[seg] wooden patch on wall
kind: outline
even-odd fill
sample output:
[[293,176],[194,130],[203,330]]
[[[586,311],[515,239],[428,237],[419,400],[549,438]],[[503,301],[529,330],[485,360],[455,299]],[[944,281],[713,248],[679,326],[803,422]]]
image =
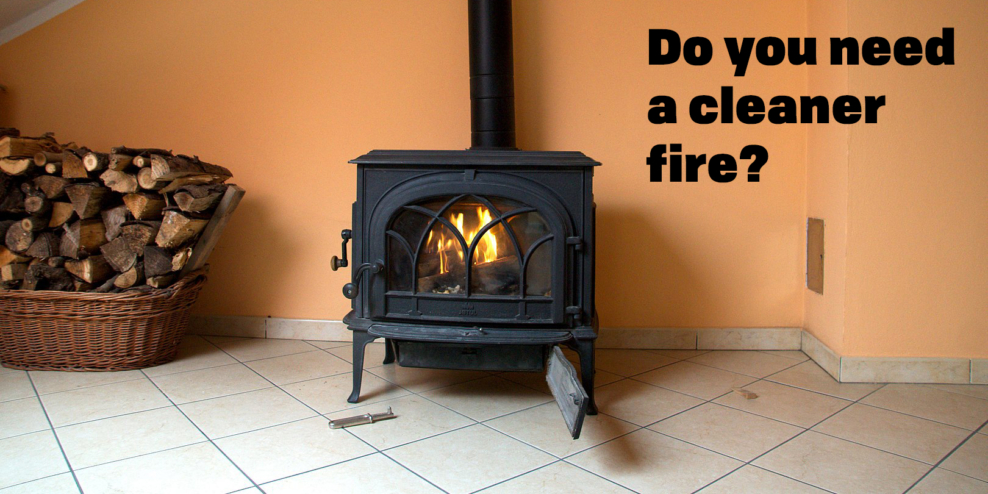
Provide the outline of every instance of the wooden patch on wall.
[[807,254],[806,279],[808,289],[823,295],[824,283],[824,220],[815,218],[809,218],[807,226]]

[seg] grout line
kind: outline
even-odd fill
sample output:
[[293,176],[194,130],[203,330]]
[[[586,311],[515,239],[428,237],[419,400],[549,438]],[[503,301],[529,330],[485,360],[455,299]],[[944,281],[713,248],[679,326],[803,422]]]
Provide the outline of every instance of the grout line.
[[554,457],[554,460],[546,464],[502,480],[473,491],[471,491],[471,494],[477,494],[494,487],[508,482],[515,479],[536,471],[556,464],[563,461],[557,457]]
[[[946,454],[923,475],[918,479],[903,492],[909,492],[914,488],[924,479],[937,468],[941,468],[942,463],[948,459],[952,455],[975,436],[981,428],[985,427],[988,421],[985,421],[984,423],[973,431],[963,440]],[[945,468],[943,469],[954,473],[959,473]]]
[[26,372],[28,380],[35,394],[35,399],[37,399],[47,422],[49,426],[49,430],[54,438],[55,439],[69,472],[72,476],[74,482],[80,493],[84,492],[76,474],[54,427],[44,403],[41,399],[36,386],[29,372]]

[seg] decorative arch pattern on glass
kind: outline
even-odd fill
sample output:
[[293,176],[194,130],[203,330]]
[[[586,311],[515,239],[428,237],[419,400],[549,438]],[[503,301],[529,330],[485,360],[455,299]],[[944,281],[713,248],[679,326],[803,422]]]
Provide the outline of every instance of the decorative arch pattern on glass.
[[404,206],[392,221],[387,233],[388,243],[388,290],[433,295],[472,296],[551,297],[551,258],[553,236],[543,217],[532,207],[502,197],[484,197],[466,194],[433,198],[416,204]]

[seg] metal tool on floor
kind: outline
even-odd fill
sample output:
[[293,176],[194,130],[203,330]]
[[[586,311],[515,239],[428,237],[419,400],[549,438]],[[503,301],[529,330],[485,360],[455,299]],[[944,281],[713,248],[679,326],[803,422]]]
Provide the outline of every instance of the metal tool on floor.
[[368,424],[383,420],[395,418],[396,416],[392,411],[390,406],[387,411],[388,412],[373,414],[366,414],[338,419],[329,420],[329,427],[332,429],[339,429],[354,426]]

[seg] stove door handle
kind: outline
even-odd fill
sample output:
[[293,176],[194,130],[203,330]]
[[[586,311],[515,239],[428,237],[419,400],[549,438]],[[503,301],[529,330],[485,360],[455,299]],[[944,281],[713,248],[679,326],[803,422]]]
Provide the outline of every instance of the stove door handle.
[[383,263],[379,261],[378,262],[361,264],[354,272],[353,281],[344,285],[343,290],[344,296],[349,299],[353,299],[357,297],[359,293],[359,287],[361,279],[365,273],[369,272],[373,274],[380,273],[383,269]]
[[331,269],[336,272],[339,268],[348,266],[347,249],[347,243],[352,237],[352,231],[348,229],[341,230],[341,236],[343,240],[342,245],[342,259],[341,259],[334,255],[331,259]]

